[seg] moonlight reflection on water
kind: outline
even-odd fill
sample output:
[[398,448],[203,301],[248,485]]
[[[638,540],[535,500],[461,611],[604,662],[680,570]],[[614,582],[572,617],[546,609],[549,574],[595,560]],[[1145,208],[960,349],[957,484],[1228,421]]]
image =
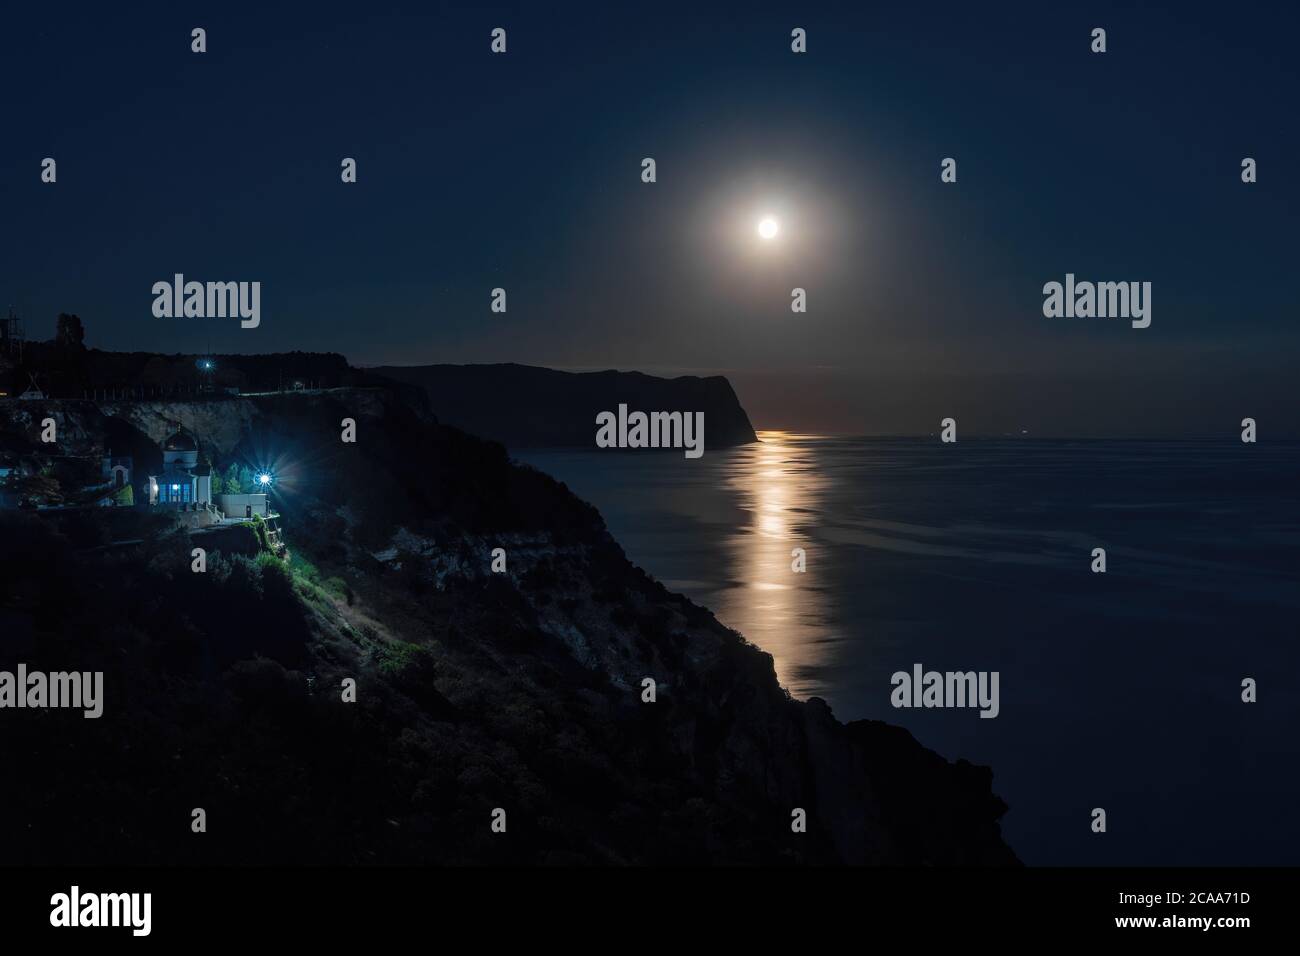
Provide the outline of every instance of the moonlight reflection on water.
[[826,664],[833,637],[825,623],[824,592],[816,588],[818,552],[804,525],[820,511],[827,478],[816,471],[810,458],[801,450],[801,442],[809,437],[777,431],[759,432],[760,444],[736,450],[729,458],[727,484],[738,494],[738,505],[748,517],[730,536],[726,546],[734,572],[727,576],[733,585],[715,592],[713,609],[720,620],[744,634],[746,638],[773,655],[779,679],[796,697],[807,697],[821,689],[801,676]]

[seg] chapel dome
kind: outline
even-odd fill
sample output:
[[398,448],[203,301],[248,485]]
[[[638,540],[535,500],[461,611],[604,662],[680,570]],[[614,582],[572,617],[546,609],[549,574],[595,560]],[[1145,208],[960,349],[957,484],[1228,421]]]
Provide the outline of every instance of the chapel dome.
[[182,432],[178,431],[166,439],[163,446],[164,452],[194,452],[198,451],[196,442],[189,436]]

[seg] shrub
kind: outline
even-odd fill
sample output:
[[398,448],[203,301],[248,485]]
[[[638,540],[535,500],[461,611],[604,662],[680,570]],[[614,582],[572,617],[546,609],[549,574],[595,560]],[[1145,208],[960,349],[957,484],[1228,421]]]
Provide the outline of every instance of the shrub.
[[431,676],[433,668],[432,655],[422,646],[407,642],[395,641],[382,647],[383,659],[380,665],[380,671],[386,677],[396,681],[414,670],[427,667]]
[[268,551],[259,554],[255,562],[261,574],[264,586],[279,586],[283,592],[291,591],[293,586],[293,576],[287,564]]
[[333,576],[320,582],[320,586],[329,593],[336,597],[345,600],[350,607],[354,602],[355,595],[351,588],[343,578],[337,576]]
[[239,526],[251,529],[256,537],[260,551],[269,553],[272,551],[264,520],[260,516],[254,515],[251,521],[240,522]]

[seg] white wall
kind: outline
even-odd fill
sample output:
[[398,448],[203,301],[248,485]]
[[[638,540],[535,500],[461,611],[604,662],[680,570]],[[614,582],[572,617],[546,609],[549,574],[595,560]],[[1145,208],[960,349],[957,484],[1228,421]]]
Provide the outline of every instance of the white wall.
[[217,506],[230,518],[244,517],[246,513],[246,507],[251,505],[253,514],[264,516],[268,513],[268,505],[267,494],[222,494],[217,497]]

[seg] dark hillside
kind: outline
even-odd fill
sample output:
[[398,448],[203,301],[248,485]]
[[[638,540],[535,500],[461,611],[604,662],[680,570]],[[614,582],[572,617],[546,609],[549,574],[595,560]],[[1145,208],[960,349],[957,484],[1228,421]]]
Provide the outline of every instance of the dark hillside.
[[[997,827],[1005,807],[991,792],[988,770],[946,762],[894,727],[838,724],[823,703],[792,701],[776,683],[771,658],[629,564],[594,510],[544,474],[510,464],[503,448],[433,421],[392,391],[357,389],[193,404],[120,403],[101,410],[70,402],[53,407],[83,448],[108,439],[110,419],[152,437],[182,413],[213,454],[278,461],[275,494],[291,558],[212,549],[205,574],[191,571],[191,551],[202,537],[156,528],[134,547],[81,550],[46,517],[10,512],[0,517],[0,668],[103,670],[105,714],[95,721],[65,710],[6,710],[3,715],[6,773],[41,785],[0,788],[0,863],[366,862],[471,863],[1013,863]],[[208,811],[208,833],[189,832],[194,807]],[[808,833],[791,833],[793,809],[807,810]],[[489,829],[495,807],[508,812],[507,834]],[[344,418],[356,420],[356,444],[339,441]],[[507,572],[491,573],[492,549],[505,549]],[[341,700],[344,679],[358,682],[357,703]],[[645,678],[656,681],[656,702],[641,701]]]

